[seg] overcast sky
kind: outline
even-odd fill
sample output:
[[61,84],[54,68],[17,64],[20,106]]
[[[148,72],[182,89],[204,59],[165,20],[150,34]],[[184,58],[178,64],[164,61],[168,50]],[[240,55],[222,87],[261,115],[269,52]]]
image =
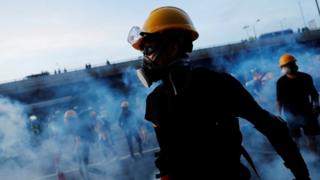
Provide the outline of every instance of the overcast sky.
[[[170,5],[177,6],[185,10],[190,16],[200,35],[199,39],[194,44],[196,48],[220,45],[239,41],[253,35],[253,25],[256,29],[257,34],[289,28],[296,30],[304,24],[299,5],[299,0],[178,0],[174,1],[160,0],[69,0],[0,0],[0,82],[23,78],[27,75],[48,71],[52,74],[55,69],[66,69],[84,68],[86,63],[103,65],[107,59],[114,63],[121,61],[133,59],[139,56],[139,52],[133,50],[126,41],[127,34],[130,28],[135,25],[141,26],[151,10],[161,6]],[[315,0],[301,0],[301,6],[306,24],[315,19],[318,27],[320,24],[320,18],[315,5]],[[246,30],[242,28],[247,25],[251,26]]]

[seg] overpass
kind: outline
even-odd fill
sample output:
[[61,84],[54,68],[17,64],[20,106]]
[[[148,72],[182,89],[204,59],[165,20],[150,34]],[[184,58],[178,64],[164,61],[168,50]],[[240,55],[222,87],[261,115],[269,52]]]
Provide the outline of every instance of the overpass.
[[[90,83],[93,81],[98,81],[124,94],[130,91],[130,86],[129,86],[123,82],[123,75],[129,68],[134,69],[140,65],[141,61],[141,57],[129,61],[115,64],[107,64],[102,66],[88,67],[84,69],[56,74],[43,73],[29,76],[21,80],[0,84],[0,95],[17,100],[25,104],[32,109],[40,109],[48,106],[52,106],[64,104],[67,102],[77,101],[90,88]],[[191,62],[195,64],[209,65],[215,67],[216,60],[220,59],[234,63],[240,63],[235,61],[237,57],[244,54],[249,55],[255,55],[259,52],[264,51],[274,52],[280,48],[285,48],[289,51],[301,46],[308,47],[312,47],[318,50],[320,42],[320,30],[309,31],[309,30],[302,33],[294,33],[284,34],[280,36],[262,36],[259,38],[226,45],[204,48],[195,50],[191,55]]]

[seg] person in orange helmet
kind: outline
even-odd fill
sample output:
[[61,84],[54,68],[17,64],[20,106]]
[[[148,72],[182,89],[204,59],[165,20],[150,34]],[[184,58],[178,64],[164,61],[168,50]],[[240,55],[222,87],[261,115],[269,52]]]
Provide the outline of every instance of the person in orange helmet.
[[143,28],[133,27],[129,33],[128,40],[134,49],[140,50],[144,54],[142,65],[136,72],[142,84],[149,88],[154,82],[159,82],[155,88],[147,97],[145,119],[153,123],[160,148],[159,155],[155,162],[160,171],[160,175],[163,180],[198,179],[230,179],[245,180],[250,179],[250,172],[240,161],[241,154],[243,154],[242,139],[239,127],[238,117],[242,117],[254,124],[255,128],[265,135],[285,162],[286,166],[291,170],[296,179],[310,179],[307,167],[295,143],[291,137],[284,121],[261,108],[238,80],[226,73],[215,72],[207,67],[195,67],[190,64],[189,52],[192,52],[193,43],[199,35],[187,13],[179,8],[165,5],[152,11],[145,22]]
[[303,129],[304,133],[308,138],[307,144],[312,151],[317,152],[316,140],[315,136],[320,134],[320,129],[319,125],[317,121],[316,112],[319,107],[319,95],[314,85],[312,77],[308,74],[303,72],[298,71],[298,66],[296,63],[296,59],[292,54],[285,53],[280,57],[279,62],[279,66],[283,75],[278,79],[277,84],[277,109],[280,115],[283,111],[283,113],[286,118],[287,119],[291,135],[292,135],[298,144],[301,136],[301,129]]

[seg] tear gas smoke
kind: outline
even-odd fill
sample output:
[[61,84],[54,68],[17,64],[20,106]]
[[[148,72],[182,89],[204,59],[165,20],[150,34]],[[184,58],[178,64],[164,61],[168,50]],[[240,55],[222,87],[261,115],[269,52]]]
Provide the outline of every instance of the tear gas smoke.
[[[292,42],[290,45],[275,49],[260,47],[258,51],[247,53],[242,53],[235,57],[230,59],[226,59],[212,52],[211,55],[213,60],[212,65],[219,70],[225,71],[237,78],[263,108],[276,115],[276,82],[281,75],[282,75],[278,66],[278,60],[283,53],[291,53],[296,57],[298,66],[300,71],[308,73],[312,76],[317,90],[320,91],[320,65],[319,50],[315,48],[300,45]],[[278,156],[265,137],[261,134],[250,124],[246,121],[241,120],[240,123],[244,141],[243,143],[253,158],[262,179],[273,180],[292,179],[292,175],[289,170],[284,167],[282,159]],[[310,171],[312,179],[320,179],[320,174],[319,170],[320,164],[318,161],[320,155],[315,155],[306,148],[302,148],[301,150]]]
[[[17,179],[57,179],[58,173],[63,173],[67,179],[82,179],[79,170],[79,145],[76,137],[80,137],[80,145],[83,137],[93,136],[93,143],[90,144],[89,163],[87,168],[91,179],[125,179],[154,179],[156,170],[153,164],[153,153],[157,148],[157,143],[154,136],[151,125],[144,121],[143,117],[145,105],[144,100],[147,93],[145,88],[141,87],[134,82],[135,74],[129,69],[123,76],[123,82],[125,86],[130,86],[130,90],[122,92],[108,86],[106,82],[91,79],[88,83],[88,87],[77,101],[70,102],[69,106],[42,107],[47,114],[43,115],[37,111],[35,112],[27,106],[8,99],[4,97],[0,98],[0,119],[1,123],[0,130],[0,179],[8,179],[12,180]],[[136,122],[143,128],[145,135],[143,143],[143,149],[145,154],[142,158],[137,154],[135,160],[129,156],[129,150],[123,130],[118,125],[118,121],[121,110],[120,104],[122,100],[126,100],[130,103],[129,108],[133,109],[133,114],[128,121]],[[93,126],[91,130],[83,131],[76,131],[76,127],[86,126],[86,120],[80,118],[80,116],[89,109],[98,112],[98,120],[101,126],[98,134],[97,126]],[[79,119],[73,119],[67,122],[64,118],[65,111],[71,108],[79,115]],[[60,89],[53,93],[57,95],[70,91],[70,89]],[[135,140],[133,146],[135,152],[139,151]],[[107,124],[109,127],[102,127]],[[142,132],[138,132],[140,136]]]

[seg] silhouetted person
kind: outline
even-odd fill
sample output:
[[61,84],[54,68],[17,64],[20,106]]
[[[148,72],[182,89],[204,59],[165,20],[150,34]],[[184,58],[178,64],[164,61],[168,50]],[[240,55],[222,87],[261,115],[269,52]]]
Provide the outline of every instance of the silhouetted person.
[[260,92],[262,88],[263,84],[263,79],[262,81],[263,75],[263,73],[262,73],[256,69],[252,69],[251,71],[252,75],[252,79],[246,82],[245,86],[247,87],[249,91],[254,97],[258,97],[260,94]]
[[201,67],[195,68],[190,65],[188,53],[192,51],[192,42],[198,38],[198,34],[186,12],[176,7],[161,7],[151,12],[144,24],[143,28],[133,27],[129,34],[128,40],[134,48],[143,52],[144,56],[142,67],[137,72],[139,78],[144,85],[148,87],[154,82],[161,80],[160,84],[148,95],[146,103],[146,111],[145,118],[154,124],[156,133],[160,148],[160,152],[155,164],[159,168],[162,179],[178,180],[185,179],[224,179],[229,180],[250,179],[250,173],[246,167],[240,163],[240,157],[243,151],[241,134],[239,127],[238,116],[250,121],[260,132],[266,136],[297,179],[310,179],[307,167],[296,145],[290,136],[285,122],[261,108],[239,82],[229,74],[215,72],[207,68]]
[[297,144],[301,134],[301,129],[303,129],[305,135],[307,135],[308,142],[307,143],[309,147],[312,151],[317,152],[317,147],[316,140],[315,136],[320,134],[320,128],[316,117],[319,106],[319,96],[317,91],[313,83],[313,79],[309,74],[302,72],[298,71],[298,66],[297,66],[295,57],[289,54],[285,54],[280,57],[279,66],[281,70],[284,75],[278,79],[277,84],[277,107],[279,114],[283,111],[285,116],[288,123],[291,134],[296,140]]
[[97,122],[97,114],[93,109],[90,109],[77,113],[73,110],[66,111],[64,116],[65,120],[66,127],[75,138],[76,154],[77,159],[81,176],[85,180],[89,180],[89,172],[102,174],[105,173],[93,167],[89,167],[89,161],[90,149],[93,145],[97,138],[96,128]]
[[114,158],[115,156],[116,158],[117,154],[114,148],[113,149],[114,142],[112,133],[111,128],[111,124],[106,115],[102,116],[100,111],[98,118],[97,125],[98,138],[100,146],[104,155],[106,159],[108,155],[108,151],[106,150],[110,150],[113,154]]
[[139,134],[139,129],[138,124],[135,118],[131,109],[129,109],[129,105],[128,101],[122,101],[121,104],[121,109],[122,107],[121,113],[119,119],[119,124],[120,128],[124,131],[128,145],[131,157],[134,158],[135,158],[133,147],[133,141],[134,139],[138,142],[139,150],[140,155],[144,155],[143,154],[142,140]]

